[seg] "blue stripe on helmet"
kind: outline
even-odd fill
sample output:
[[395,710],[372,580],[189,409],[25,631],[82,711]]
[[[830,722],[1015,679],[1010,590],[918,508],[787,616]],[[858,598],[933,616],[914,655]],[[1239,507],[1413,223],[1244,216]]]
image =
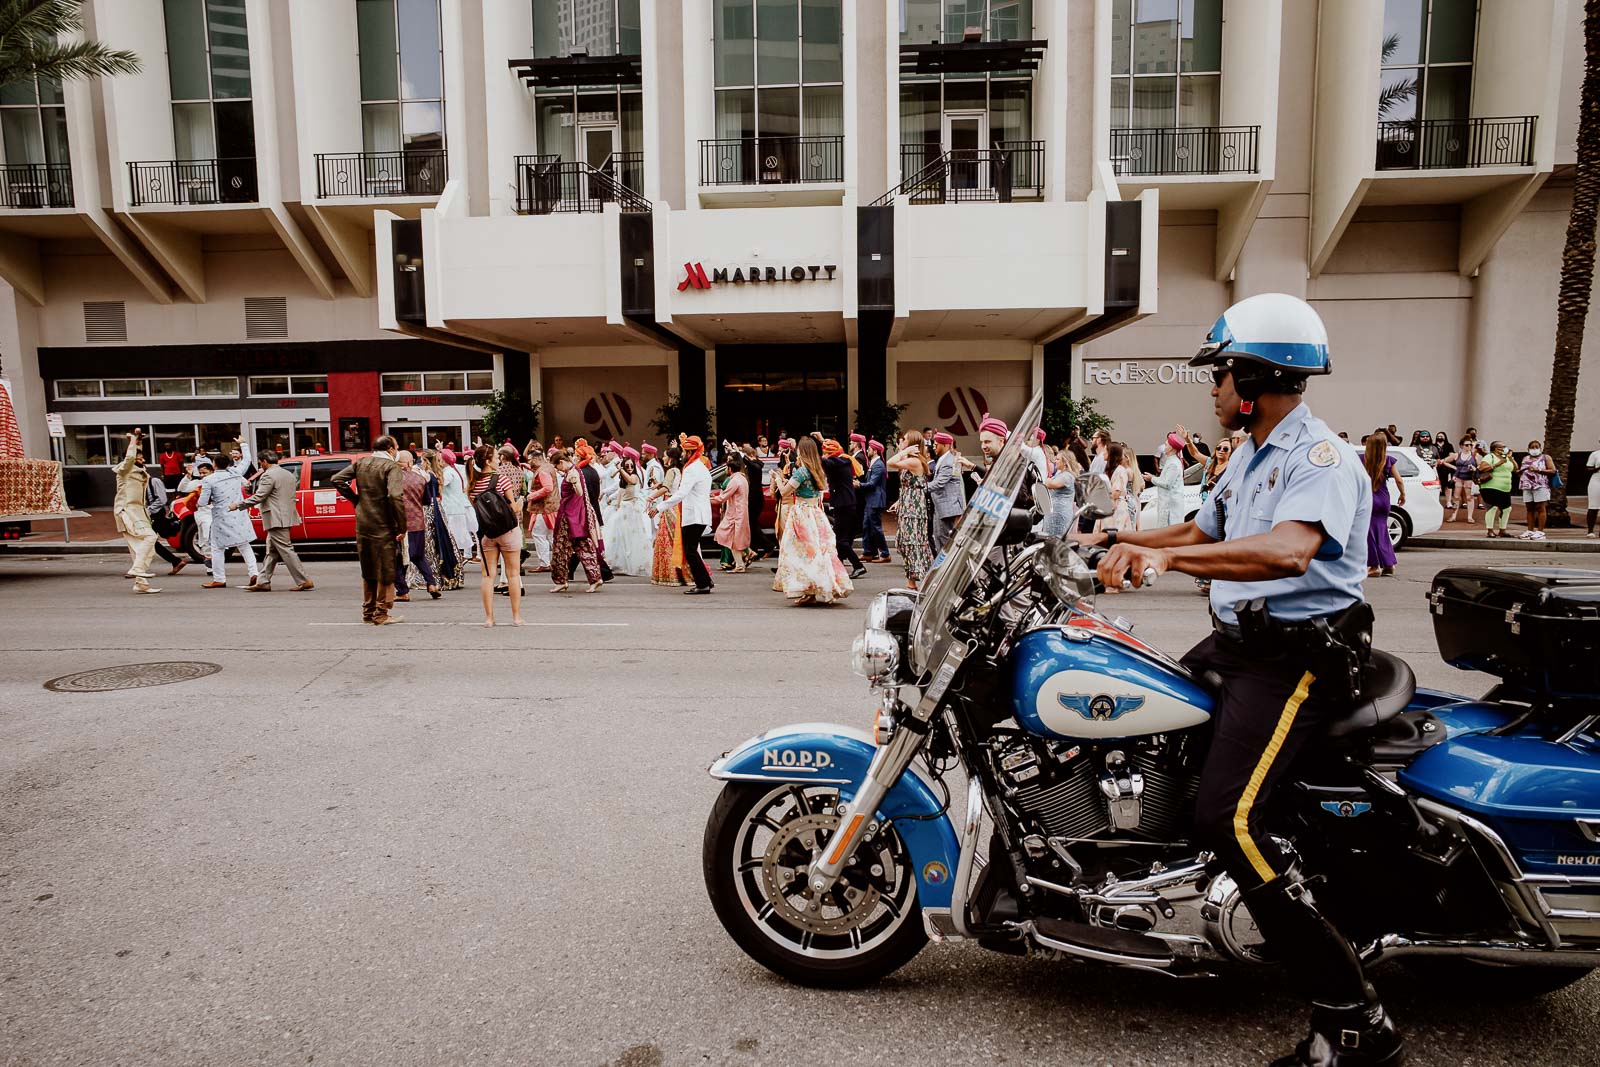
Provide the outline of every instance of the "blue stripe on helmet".
[[1235,340],[1228,352],[1229,356],[1254,355],[1258,359],[1276,366],[1308,373],[1326,372],[1329,365],[1327,345],[1304,342],[1254,342]]

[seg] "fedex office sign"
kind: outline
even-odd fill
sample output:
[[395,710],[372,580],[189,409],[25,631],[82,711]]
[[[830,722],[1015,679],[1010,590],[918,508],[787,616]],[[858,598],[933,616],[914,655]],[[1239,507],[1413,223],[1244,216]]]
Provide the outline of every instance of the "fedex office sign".
[[1086,360],[1083,365],[1083,384],[1088,385],[1127,385],[1212,384],[1212,376],[1209,368],[1188,366],[1187,361],[1170,360],[1154,361],[1125,360],[1113,363]]

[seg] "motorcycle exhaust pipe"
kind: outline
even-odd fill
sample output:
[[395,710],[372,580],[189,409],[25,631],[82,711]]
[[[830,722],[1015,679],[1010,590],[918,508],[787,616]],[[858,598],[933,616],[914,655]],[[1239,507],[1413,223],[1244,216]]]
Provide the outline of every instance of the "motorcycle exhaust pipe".
[[1394,958],[1431,956],[1474,959],[1495,962],[1563,967],[1600,967],[1600,947],[1579,949],[1553,949],[1539,945],[1511,942],[1487,942],[1414,940],[1392,933],[1381,938],[1362,953],[1363,963],[1368,966]]

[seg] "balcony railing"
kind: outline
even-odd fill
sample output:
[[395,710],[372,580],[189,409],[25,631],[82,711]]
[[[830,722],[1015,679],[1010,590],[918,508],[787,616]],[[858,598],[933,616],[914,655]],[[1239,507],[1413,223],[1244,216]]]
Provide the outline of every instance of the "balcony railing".
[[701,140],[701,186],[812,183],[841,183],[844,179],[843,136],[763,136],[756,137]]
[[1111,130],[1110,153],[1115,172],[1119,176],[1245,174],[1258,172],[1259,126],[1217,127],[1119,128]]
[[447,175],[446,152],[442,149],[384,152],[320,153],[316,155],[318,198],[361,197],[436,196],[442,192]]
[[1411,169],[1468,168],[1487,166],[1531,166],[1534,161],[1535,116],[1379,121],[1375,167],[1380,170]]
[[71,208],[74,202],[70,164],[17,163],[0,166],[0,208]]
[[[639,192],[618,180],[616,173],[629,173],[608,164],[605,170],[596,169],[583,162],[563,161],[556,155],[516,156],[518,213],[539,215],[560,212],[599,212],[608,203],[616,203],[622,212],[647,213],[651,210],[650,202]],[[642,153],[641,157],[632,174],[641,174]]]
[[159,204],[194,205],[252,203],[258,200],[256,161],[252,156],[206,160],[132,162],[128,164],[130,179],[130,202],[132,206]]
[[904,143],[901,147],[901,172],[907,179],[887,196],[889,201],[902,191],[916,204],[974,201],[1008,202],[1012,200],[1037,198],[1043,195],[1045,141],[997,141],[989,149],[956,149],[946,152],[939,143]]

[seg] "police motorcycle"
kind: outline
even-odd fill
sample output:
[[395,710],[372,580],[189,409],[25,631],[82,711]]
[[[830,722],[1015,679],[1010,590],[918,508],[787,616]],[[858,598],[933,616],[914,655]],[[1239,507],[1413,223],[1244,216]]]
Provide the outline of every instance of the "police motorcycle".
[[[873,601],[851,662],[880,696],[872,729],[808,722],[765,731],[714,761],[709,774],[726,783],[705,826],[702,868],[713,907],[729,935],[757,962],[795,983],[830,988],[870,984],[905,964],[929,942],[968,940],[1004,953],[1057,956],[1182,977],[1273,962],[1232,879],[1191,843],[1191,816],[1214,698],[1210,684],[1096,609],[1094,569],[1070,541],[1030,537],[1031,513],[1014,508],[1043,401],[1036,396],[973,497],[946,554],[920,593],[891,590]],[[1441,572],[1430,595],[1441,654],[1454,664],[1503,678],[1482,700],[1418,688],[1404,662],[1374,649],[1357,702],[1294,767],[1279,790],[1276,832],[1295,849],[1330,918],[1357,943],[1367,965],[1390,958],[1479,995],[1524,996],[1559,990],[1600,967],[1600,641],[1600,572],[1460,570]],[[1110,510],[1103,492],[1079,509],[1091,518]]]

